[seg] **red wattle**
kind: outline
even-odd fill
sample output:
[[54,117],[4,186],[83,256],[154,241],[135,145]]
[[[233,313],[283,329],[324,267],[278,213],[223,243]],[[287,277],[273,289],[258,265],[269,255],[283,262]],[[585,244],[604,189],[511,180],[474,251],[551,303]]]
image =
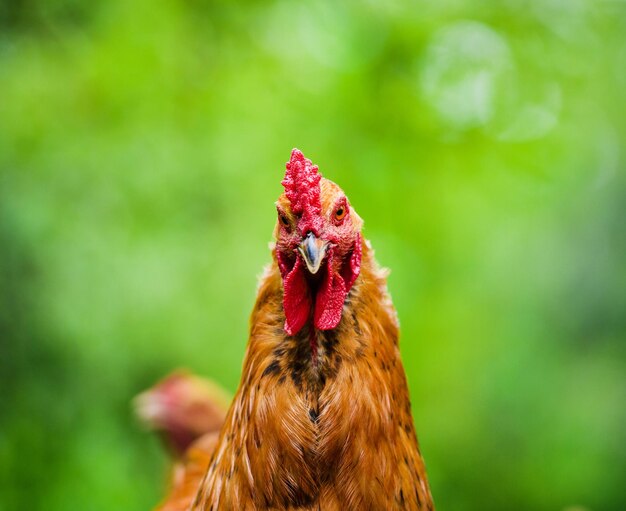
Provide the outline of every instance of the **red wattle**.
[[284,276],[284,286],[283,305],[286,319],[284,328],[288,335],[296,335],[309,319],[314,300],[313,323],[315,328],[319,330],[330,330],[336,328],[341,320],[343,308],[347,295],[360,272],[362,252],[361,239],[360,234],[356,240],[353,251],[348,262],[341,268],[340,272],[333,271],[334,253],[332,249],[328,251],[328,259],[322,269],[325,273],[321,284],[315,296],[312,296],[306,276],[307,268],[298,256],[293,267],[289,272],[286,262],[279,258],[279,265]]
[[284,284],[283,305],[286,319],[284,329],[288,335],[295,335],[304,325],[308,319],[312,305],[312,301],[311,296],[304,272],[306,271],[300,258],[297,256],[293,269],[288,273],[284,279]]
[[314,323],[315,328],[322,330],[329,330],[335,328],[341,320],[343,308],[347,295],[360,272],[362,254],[361,237],[359,233],[356,240],[355,245],[348,264],[345,264],[341,270],[341,274],[332,271],[334,254],[331,249],[328,256],[327,272],[321,287],[318,292],[315,300]]
[[329,330],[335,328],[341,320],[343,307],[347,294],[347,290],[343,278],[337,273],[330,270],[332,261],[332,254],[330,254],[328,264],[328,269],[321,287],[317,293],[314,314],[314,327],[320,330]]

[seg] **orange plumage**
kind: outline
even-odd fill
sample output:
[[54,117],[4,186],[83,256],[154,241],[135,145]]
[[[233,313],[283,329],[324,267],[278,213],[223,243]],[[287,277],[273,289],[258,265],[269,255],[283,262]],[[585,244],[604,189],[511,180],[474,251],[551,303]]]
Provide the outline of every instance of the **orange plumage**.
[[279,198],[273,262],[262,279],[250,322],[250,335],[240,385],[218,438],[208,438],[189,449],[183,486],[175,486],[161,511],[256,510],[433,510],[433,504],[413,424],[406,380],[399,352],[397,317],[386,288],[386,272],[378,267],[368,242],[361,237],[362,222],[339,187],[328,180],[316,178],[317,168],[294,149],[284,182],[287,192]]

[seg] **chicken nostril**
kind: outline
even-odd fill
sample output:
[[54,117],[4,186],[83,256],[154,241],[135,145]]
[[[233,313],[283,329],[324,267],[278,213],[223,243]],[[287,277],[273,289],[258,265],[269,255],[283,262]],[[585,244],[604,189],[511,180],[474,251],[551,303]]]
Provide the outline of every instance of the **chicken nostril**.
[[319,239],[320,237],[320,232],[316,229],[306,228],[308,229],[303,230],[304,234],[302,239],[307,239],[312,238]]

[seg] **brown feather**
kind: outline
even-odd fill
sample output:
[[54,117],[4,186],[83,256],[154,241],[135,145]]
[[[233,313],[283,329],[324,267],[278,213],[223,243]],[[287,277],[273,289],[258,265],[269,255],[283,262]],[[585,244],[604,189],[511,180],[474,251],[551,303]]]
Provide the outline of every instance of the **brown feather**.
[[281,277],[274,266],[262,283],[251,319],[251,332],[241,385],[227,418],[209,469],[191,510],[275,509],[279,510],[386,509],[433,509],[425,468],[419,451],[411,414],[406,380],[399,353],[396,315],[386,290],[385,273],[377,267],[371,251],[365,242],[362,271],[347,300],[342,321],[335,331],[317,332],[318,362],[311,360],[307,327],[295,337],[286,336],[283,327]]

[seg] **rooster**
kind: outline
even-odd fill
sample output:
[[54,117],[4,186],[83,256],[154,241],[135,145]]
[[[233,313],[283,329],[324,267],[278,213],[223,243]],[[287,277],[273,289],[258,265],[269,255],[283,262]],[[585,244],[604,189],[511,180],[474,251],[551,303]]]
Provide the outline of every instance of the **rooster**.
[[[219,434],[189,447],[190,456],[184,463],[184,485],[175,485],[160,511],[312,510],[434,510],[433,503],[412,420],[407,384],[398,346],[398,320],[386,287],[386,271],[377,266],[371,246],[361,235],[363,223],[339,186],[321,176],[317,167],[294,148],[282,183],[285,190],[276,203],[278,217],[274,232],[273,261],[262,278],[250,322],[250,333],[241,382]],[[207,469],[199,477],[198,458]]]

